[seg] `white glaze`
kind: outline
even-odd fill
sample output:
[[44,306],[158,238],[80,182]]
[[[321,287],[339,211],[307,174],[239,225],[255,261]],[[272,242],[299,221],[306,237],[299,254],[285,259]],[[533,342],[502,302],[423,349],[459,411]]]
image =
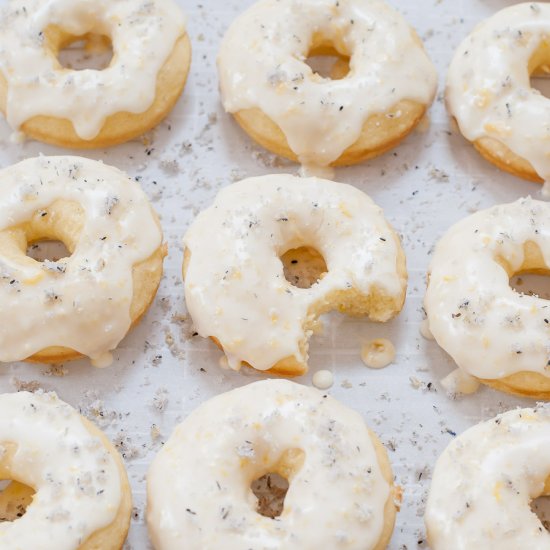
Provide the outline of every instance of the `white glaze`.
[[[390,487],[383,477],[367,427],[360,415],[315,389],[282,380],[269,380],[254,383],[211,399],[196,410],[178,427],[155,459],[148,473],[148,501],[147,520],[152,540],[157,550],[178,550],[184,547],[189,550],[239,550],[251,548],[258,550],[312,550],[322,548],[357,550],[373,549],[381,536],[384,519],[384,506],[390,494]],[[304,463],[291,479],[282,515],[276,520],[259,515],[255,510],[257,501],[249,487],[252,481],[269,472],[288,449],[300,449],[306,454]]]
[[[197,332],[203,337],[214,336],[220,341],[233,369],[238,369],[244,360],[258,370],[269,369],[280,360],[294,356],[301,362],[307,362],[307,336],[303,327],[311,321],[310,314],[314,306],[326,303],[335,292],[352,288],[366,295],[376,288],[392,297],[400,296],[404,284],[397,272],[398,246],[380,208],[365,194],[349,185],[313,178],[302,179],[288,175],[272,175],[244,180],[222,190],[211,207],[201,213],[193,223],[184,238],[184,244],[191,256],[185,277],[186,304]],[[288,250],[306,245],[314,247],[324,258],[329,271],[318,283],[307,289],[295,288],[285,279],[280,256]]]
[[550,4],[539,2],[527,2],[503,9],[476,27],[472,33],[461,43],[450,66],[447,81],[447,102],[450,113],[455,117],[462,133],[468,140],[473,141],[486,137],[494,138],[507,146],[517,155],[529,161],[540,177],[546,180],[550,178],[550,128],[547,123],[550,116],[550,101],[537,90],[531,88],[528,64],[532,56],[542,42],[546,41],[550,27]]
[[515,550],[522,548],[533,550],[547,550],[550,546],[550,535],[530,508],[528,503],[543,493],[545,481],[550,474],[550,412],[546,406],[535,409],[522,409],[510,411],[471,428],[450,443],[436,463],[425,515],[429,543],[432,550],[461,550],[484,549]]
[[0,252],[0,361],[10,362],[24,359],[49,346],[65,346],[104,363],[107,351],[115,349],[130,327],[130,306],[133,294],[132,273],[133,265],[149,258],[162,243],[162,234],[148,201],[138,184],[120,171],[102,163],[78,157],[40,157],[27,160],[0,171],[0,232],[29,220],[35,212],[45,209],[59,199],[78,202],[85,211],[86,219],[77,246],[70,258],[54,262],[37,262],[13,247]]
[[523,371],[534,372],[549,376],[550,346],[550,302],[539,297],[519,294],[510,287],[508,274],[495,258],[503,258],[517,273],[524,260],[524,242],[532,242],[539,246],[546,265],[550,267],[550,203],[524,198],[510,204],[501,205],[473,214],[454,225],[438,243],[430,267],[429,281],[424,304],[428,316],[430,329],[439,345],[448,352],[461,369],[478,378],[497,379]]
[[313,375],[312,380],[313,385],[320,390],[324,390],[328,389],[332,386],[334,382],[334,378],[332,372],[328,370],[319,370]]
[[[177,39],[185,33],[185,18],[174,0],[11,0],[0,10],[0,70],[8,82],[6,117],[11,127],[16,131],[26,121],[39,114],[70,120],[80,139],[92,140],[99,133],[106,118],[118,112],[142,113],[152,105],[155,99],[157,74],[172,51]],[[103,71],[91,70],[74,71],[62,68],[59,63],[43,45],[43,31],[50,25],[55,25],[77,37],[92,31],[110,36],[113,44],[114,57],[110,66]]]
[[367,367],[374,369],[379,369],[384,368],[391,364],[394,361],[396,353],[394,345],[390,340],[383,338],[379,338],[368,342],[362,346],[361,355],[362,360]]
[[[326,166],[336,159],[359,138],[365,121],[372,115],[385,112],[405,98],[424,104],[430,104],[436,91],[437,75],[422,46],[417,43],[410,27],[400,14],[379,0],[260,0],[235,20],[227,32],[221,46],[218,62],[222,99],[226,111],[234,113],[244,109],[259,108],[282,129],[291,148],[303,164]],[[343,80],[330,80],[317,76],[305,62],[314,33],[320,33],[330,40],[341,43],[351,53],[350,72]]]
[[421,323],[420,325],[420,329],[419,330],[422,337],[427,340],[434,340],[434,338],[429,326],[429,322],[428,319],[424,319]]
[[11,443],[18,445],[14,456],[12,473],[16,479],[35,489],[36,493],[25,514],[13,522],[0,522],[0,538],[2,548],[9,549],[25,548],[36,550],[75,550],[94,532],[111,524],[115,518],[120,505],[122,496],[120,475],[115,461],[105,448],[102,441],[87,430],[78,414],[73,408],[59,400],[55,394],[21,392],[16,394],[4,394],[0,396],[0,448],[5,452],[2,446]]

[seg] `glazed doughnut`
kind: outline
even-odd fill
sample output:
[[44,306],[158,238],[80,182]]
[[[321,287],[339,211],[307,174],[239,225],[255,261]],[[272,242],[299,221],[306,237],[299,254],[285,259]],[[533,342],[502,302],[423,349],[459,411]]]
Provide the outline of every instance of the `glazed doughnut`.
[[[112,360],[110,353],[145,312],[155,295],[162,273],[162,264],[165,253],[159,222],[145,195],[137,183],[118,170],[98,162],[77,157],[41,157],[27,160],[0,171],[0,361],[10,362],[21,360],[55,363],[88,355],[97,366],[104,366]],[[26,255],[28,245],[39,240],[58,240],[64,243],[71,255],[56,261],[39,262]]]
[[[30,548],[40,550],[118,550],[122,547],[128,531],[132,509],[131,493],[125,469],[117,452],[102,432],[54,394],[20,392],[0,395],[0,474],[3,479],[14,480],[2,494],[2,509],[5,505],[8,511],[0,524],[0,536],[3,548]],[[10,518],[9,507],[10,496],[16,497],[13,504],[19,512]]]
[[[407,277],[404,254],[399,239],[384,217],[382,211],[367,195],[351,186],[317,178],[300,178],[289,175],[271,175],[243,180],[220,191],[212,206],[198,216],[185,235],[184,275],[186,304],[197,332],[204,337],[211,337],[225,352],[230,368],[239,369],[243,362],[259,370],[271,370],[279,374],[300,375],[307,370],[308,337],[319,324],[318,317],[331,309],[355,316],[367,316],[374,321],[385,322],[395,316],[403,307]],[[285,279],[281,258],[288,250],[312,247],[324,257],[328,271],[310,288],[298,288]]]
[[[128,0],[10,0],[0,11],[0,107],[11,127],[31,138],[65,147],[78,148],[106,147],[135,138],[157,125],[171,110],[183,90],[189,69],[191,49],[185,26],[185,18],[174,0],[150,0],[144,3]],[[114,55],[109,66],[103,70],[70,70],[62,67],[57,58],[59,51],[72,42],[82,39],[96,40],[105,35],[112,41]]]
[[460,369],[484,383],[502,391],[542,399],[550,399],[550,314],[547,301],[536,296],[520,294],[510,287],[509,280],[515,274],[527,272],[547,273],[550,262],[550,203],[525,198],[513,203],[496,206],[472,215],[453,226],[438,243],[429,270],[429,281],[424,303],[430,330],[437,342],[454,360]]
[[[357,550],[385,549],[393,531],[399,492],[393,485],[391,468],[386,451],[376,436],[368,429],[360,415],[318,390],[283,380],[265,380],[219,395],[200,406],[179,425],[152,463],[147,476],[147,523],[155,550],[174,550],[184,547],[189,550],[237,549],[250,548],[297,550],[321,548]],[[289,486],[281,515],[275,521],[257,512],[258,500],[251,490],[251,483],[262,476],[275,472],[288,480]]]
[[[398,13],[380,0],[304,0],[260,0],[240,16],[231,26],[223,39],[218,60],[221,93],[224,107],[253,139],[274,153],[298,161],[306,166],[333,166],[353,164],[380,154],[395,146],[416,126],[433,100],[437,84],[437,75],[416,33]],[[333,80],[319,76],[305,62],[308,56],[335,55],[349,60],[349,73],[343,78]]]
[[530,76],[550,72],[550,44],[547,39],[550,26],[550,4],[539,2],[530,2],[516,5],[503,9],[478,26],[460,45],[452,61],[447,78],[447,103],[450,114],[455,118],[462,133],[484,157],[500,168],[525,179],[541,182],[550,179],[550,128],[547,123],[550,116],[550,102],[537,90],[531,87]]
[[540,406],[535,409],[519,409],[507,412],[471,428],[450,443],[438,460],[433,475],[425,516],[429,546],[433,550],[460,550],[485,549],[516,550],[520,548],[544,550],[550,546],[550,535],[529,505],[533,499],[550,494],[550,459],[548,453],[550,442],[550,415],[547,406]]

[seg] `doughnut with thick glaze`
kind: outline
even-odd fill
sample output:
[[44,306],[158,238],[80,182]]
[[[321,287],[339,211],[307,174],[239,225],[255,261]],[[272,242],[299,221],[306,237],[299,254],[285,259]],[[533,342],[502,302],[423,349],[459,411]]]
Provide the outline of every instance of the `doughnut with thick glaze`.
[[[106,147],[127,141],[140,135],[157,125],[174,106],[184,87],[190,64],[191,51],[189,39],[185,29],[185,18],[174,0],[151,0],[147,2],[99,0],[9,0],[0,12],[0,107],[11,127],[34,139],[69,148],[89,148]],[[70,70],[62,67],[57,58],[60,50],[76,40],[97,39],[102,36],[110,37],[113,47],[113,59],[105,70]]]
[[[155,550],[206,550],[251,548],[297,550],[312,550],[322,548],[356,550],[381,550],[386,548],[392,533],[401,491],[395,485],[386,451],[376,436],[369,430],[361,416],[320,391],[283,380],[269,380],[254,383],[218,396],[206,402],[188,416],[176,429],[152,463],[147,476],[147,522]],[[277,473],[289,481],[282,514],[274,520],[257,512],[258,501],[251,489],[251,482],[269,473]]]
[[[222,190],[211,207],[199,214],[184,237],[185,254],[183,267],[186,303],[196,330],[202,337],[212,337],[223,349],[231,368],[238,369],[243,362],[259,370],[267,370],[286,375],[301,375],[307,370],[308,338],[319,323],[318,316],[333,309],[354,316],[368,316],[372,321],[386,322],[401,310],[405,297],[407,277],[404,254],[398,237],[385,219],[382,210],[365,194],[352,186],[316,178],[300,178],[289,175],[271,175],[243,180]],[[281,259],[287,251],[311,246],[324,257],[328,271],[311,288],[299,288],[286,280]]]
[[[161,278],[163,258],[166,253],[159,221],[144,193],[136,182],[117,169],[98,162],[78,157],[40,157],[27,160],[0,171],[0,361],[9,362],[21,360],[55,363],[87,355],[100,367],[110,361],[110,353],[144,313],[153,299]],[[58,240],[64,243],[71,255],[56,261],[47,260],[40,262],[26,255],[28,245],[39,240]]]
[[[251,137],[269,150],[308,166],[320,166],[353,164],[382,153],[396,145],[416,126],[433,100],[437,84],[437,74],[418,37],[401,15],[380,0],[260,0],[241,15],[229,28],[222,43],[218,60],[221,93],[224,106]],[[333,80],[319,76],[305,61],[308,56],[332,54],[349,59],[349,72],[343,78]]]
[[0,522],[0,537],[3,548],[25,548],[37,550],[118,550],[122,547],[128,531],[132,509],[132,502],[130,488],[122,460],[113,446],[102,432],[54,394],[20,392],[0,395],[0,475],[2,479],[14,480],[2,493],[0,507],[4,521]]
[[500,168],[525,179],[541,182],[550,180],[550,128],[548,122],[550,115],[550,101],[537,90],[531,87],[530,76],[550,73],[550,4],[539,2],[527,2],[505,8],[477,26],[458,48],[449,69],[447,80],[447,104],[450,114],[455,118],[462,133],[485,158]]
[[515,550],[522,548],[533,550],[545,550],[550,547],[550,534],[530,507],[530,502],[540,496],[550,495],[550,412],[546,406],[539,406],[534,409],[519,409],[507,412],[470,428],[451,442],[438,460],[433,475],[425,515],[428,543],[431,550],[461,550],[484,549]]
[[462,370],[486,384],[503,391],[540,399],[550,399],[550,312],[548,301],[535,296],[517,293],[510,285],[510,279],[513,275],[526,272],[546,273],[550,272],[550,203],[525,198],[510,204],[500,205],[474,214],[454,225],[438,243],[429,269],[428,284],[424,303],[430,330],[437,342],[455,361]]

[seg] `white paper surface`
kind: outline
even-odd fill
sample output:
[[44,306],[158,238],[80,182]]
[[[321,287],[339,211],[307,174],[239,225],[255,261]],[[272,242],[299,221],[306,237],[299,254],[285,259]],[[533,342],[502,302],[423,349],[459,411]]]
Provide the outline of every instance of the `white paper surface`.
[[[506,0],[395,0],[391,1],[416,28],[440,74],[440,91],[431,112],[429,130],[414,132],[402,145],[380,158],[358,166],[337,170],[335,179],[356,185],[383,207],[388,218],[402,236],[407,255],[410,280],[405,309],[397,319],[383,326],[333,315],[329,316],[324,335],[312,338],[309,375],[298,381],[307,384],[318,369],[332,369],[335,380],[331,393],[342,402],[360,411],[387,447],[397,483],[403,487],[404,498],[390,547],[397,550],[425,547],[422,514],[435,460],[454,434],[502,410],[533,403],[483,388],[475,395],[455,400],[448,398],[439,381],[455,367],[436,343],[424,340],[419,334],[426,271],[434,243],[451,224],[478,209],[513,200],[528,194],[540,198],[540,186],[506,175],[484,161],[449,124],[442,99],[444,74],[457,45],[476,23],[499,9],[517,3]],[[124,453],[136,509],[126,548],[135,550],[149,547],[144,519],[146,470],[153,457],[178,422],[203,401],[219,393],[264,377],[245,369],[240,374],[221,370],[217,363],[221,355],[212,343],[194,336],[185,309],[181,276],[181,237],[196,213],[211,203],[218,189],[242,178],[275,172],[297,172],[297,166],[276,158],[254,144],[222,110],[218,96],[215,60],[221,37],[232,19],[252,2],[207,0],[181,3],[188,15],[188,27],[194,50],[189,82],[173,114],[145,139],[107,150],[81,153],[119,167],[139,179],[161,217],[169,252],[165,262],[165,273],[157,298],[140,325],[121,343],[111,368],[94,369],[87,360],[65,364],[65,376],[52,376],[62,369],[23,364],[4,365],[0,372],[0,391],[10,392],[27,384],[54,391],[99,424]],[[0,166],[5,166],[36,154],[75,154],[68,151],[33,142],[18,146],[9,142],[10,129],[0,121]],[[376,337],[389,337],[398,349],[395,363],[381,371],[367,369],[360,360],[361,342]],[[157,439],[151,435],[157,429],[161,432]]]

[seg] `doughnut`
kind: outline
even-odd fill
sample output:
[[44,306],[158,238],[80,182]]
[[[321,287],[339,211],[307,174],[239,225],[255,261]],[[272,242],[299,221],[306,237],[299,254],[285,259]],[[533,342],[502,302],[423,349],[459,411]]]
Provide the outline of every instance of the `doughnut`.
[[429,270],[429,280],[424,303],[430,330],[438,344],[451,356],[460,369],[487,385],[505,392],[541,399],[550,399],[550,312],[547,301],[538,297],[519,293],[511,288],[509,281],[513,275],[527,272],[548,273],[550,264],[550,203],[524,198],[510,204],[499,205],[476,213],[460,221],[450,229],[437,244]]
[[[385,549],[392,534],[400,493],[395,486],[386,450],[357,413],[315,389],[284,380],[264,380],[214,397],[192,412],[176,429],[154,460],[147,475],[147,522],[151,539],[156,550],[183,548],[190,550],[235,549],[251,548],[297,550],[320,548],[358,550]],[[287,480],[289,485],[281,515],[274,519],[258,512],[259,501],[251,489],[252,482],[270,473],[278,474]]]
[[[383,153],[398,144],[421,120],[434,97],[437,85],[436,70],[426,54],[420,39],[400,14],[379,0],[260,0],[234,21],[224,37],[218,58],[220,88],[224,108],[253,139],[272,152],[307,166],[322,167],[354,164]],[[314,72],[306,62],[308,56],[335,55],[342,60],[333,79],[325,78]],[[342,77],[342,64],[350,71]]]
[[[13,129],[33,139],[68,148],[92,148],[107,147],[133,139],[157,125],[174,106],[184,87],[190,64],[191,50],[183,13],[173,0],[149,0],[145,2],[130,0],[9,0],[0,12],[0,109]],[[109,66],[103,70],[70,70],[62,67],[58,59],[59,50],[78,40],[112,41],[114,55]]]
[[425,521],[429,546],[433,550],[453,550],[492,549],[513,550],[521,548],[541,550],[550,546],[550,535],[539,519],[532,511],[529,505],[532,500],[550,494],[550,459],[548,453],[550,442],[550,412],[546,406],[538,406],[534,409],[530,408],[512,410],[472,427],[451,442],[439,458],[435,467],[425,513]]
[[[145,312],[156,294],[162,273],[162,262],[166,252],[158,219],[139,185],[122,172],[99,162],[77,157],[34,157],[0,171],[0,361],[8,362],[24,360],[54,364],[87,355],[96,366],[106,366],[112,359],[110,353]],[[41,240],[57,240],[63,242],[70,253],[70,257],[40,262],[26,255],[27,246]]]
[[[349,185],[316,178],[300,178],[289,175],[270,175],[243,180],[222,190],[211,207],[199,214],[184,237],[184,258],[185,300],[196,330],[202,337],[211,337],[224,351],[230,368],[238,370],[243,362],[256,369],[295,377],[307,372],[308,338],[319,326],[318,316],[333,309],[354,316],[368,316],[372,321],[386,322],[398,314],[404,303],[407,280],[405,257],[398,237],[384,218],[382,210],[364,193]],[[328,270],[311,288],[301,288],[286,280],[281,258],[287,251],[306,248],[304,254],[311,256],[311,246],[323,256]]]
[[530,76],[550,73],[550,44],[548,37],[550,26],[550,4],[539,2],[529,2],[511,6],[500,11],[476,27],[472,33],[462,42],[455,54],[448,73],[446,94],[448,111],[456,121],[462,134],[488,160],[500,168],[524,179],[540,182],[550,179],[550,130],[547,121],[550,116],[550,101],[537,90],[531,87]]
[[22,548],[68,550],[118,550],[122,548],[129,528],[132,506],[130,487],[122,461],[114,447],[100,430],[52,393],[21,393],[0,395],[0,474],[3,479],[14,481],[2,493],[0,508],[2,515],[0,534],[3,548],[10,549]]

